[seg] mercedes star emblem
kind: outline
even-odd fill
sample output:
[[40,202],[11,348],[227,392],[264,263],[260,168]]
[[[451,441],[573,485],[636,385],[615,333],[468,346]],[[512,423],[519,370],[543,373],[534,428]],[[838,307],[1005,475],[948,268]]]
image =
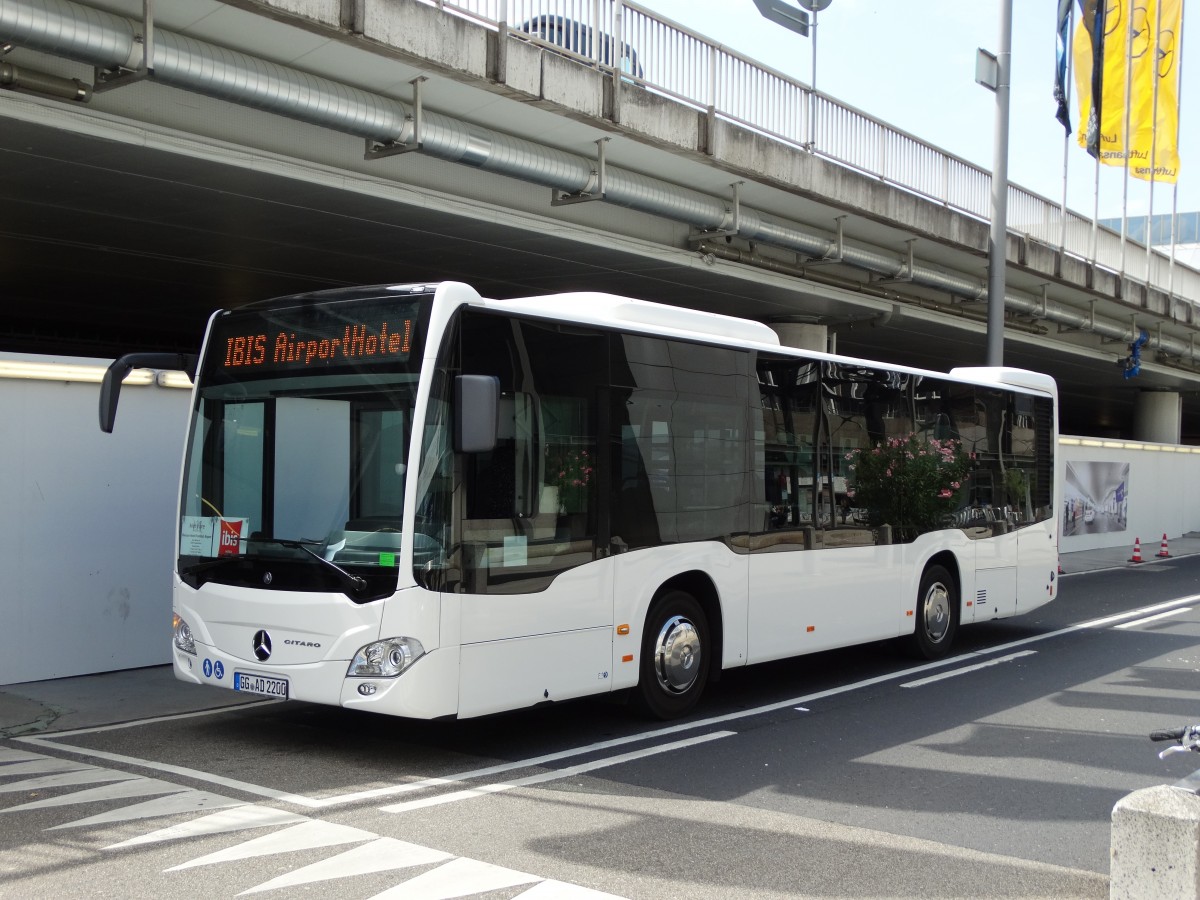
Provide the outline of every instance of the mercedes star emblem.
[[266,630],[258,630],[254,636],[253,641],[253,649],[255,657],[260,661],[267,661],[271,655],[272,649],[271,638]]

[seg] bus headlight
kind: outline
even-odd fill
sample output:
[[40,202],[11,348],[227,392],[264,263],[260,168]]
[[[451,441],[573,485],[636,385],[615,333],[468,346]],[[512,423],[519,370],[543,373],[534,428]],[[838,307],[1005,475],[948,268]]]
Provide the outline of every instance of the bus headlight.
[[347,677],[396,677],[404,671],[424,653],[423,645],[413,638],[395,637],[371,643],[358,650],[347,672]]
[[176,613],[173,613],[173,643],[176,648],[191,655],[196,655],[196,649],[195,642],[190,627],[187,622]]

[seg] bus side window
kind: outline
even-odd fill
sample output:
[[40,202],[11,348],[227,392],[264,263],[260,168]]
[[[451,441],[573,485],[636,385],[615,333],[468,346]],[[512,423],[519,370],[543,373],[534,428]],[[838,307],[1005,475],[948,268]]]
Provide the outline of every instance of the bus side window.
[[758,365],[762,439],[761,471],[762,494],[756,499],[756,513],[752,528],[754,532],[788,532],[791,536],[758,542],[764,549],[812,549],[814,537],[814,478],[819,418],[819,370],[816,364],[802,360],[760,358]]
[[521,593],[545,589],[557,574],[595,559],[597,516],[596,496],[600,477],[596,447],[598,391],[607,378],[607,337],[602,334],[498,316],[466,313],[463,318],[463,373],[493,375],[501,381],[497,445],[488,452],[461,454],[464,489],[463,513],[454,545],[463,545],[463,584],[471,593]]

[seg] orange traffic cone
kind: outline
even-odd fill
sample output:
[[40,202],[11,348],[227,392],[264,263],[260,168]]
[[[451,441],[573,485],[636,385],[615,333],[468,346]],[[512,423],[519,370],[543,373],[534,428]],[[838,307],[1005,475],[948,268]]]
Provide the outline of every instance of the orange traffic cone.
[[1168,558],[1169,556],[1167,535],[1164,533],[1162,538],[1160,551],[1155,555],[1160,558]]
[[1139,563],[1143,562],[1140,544],[1140,538],[1135,538],[1135,545],[1132,558],[1129,561],[1133,563]]

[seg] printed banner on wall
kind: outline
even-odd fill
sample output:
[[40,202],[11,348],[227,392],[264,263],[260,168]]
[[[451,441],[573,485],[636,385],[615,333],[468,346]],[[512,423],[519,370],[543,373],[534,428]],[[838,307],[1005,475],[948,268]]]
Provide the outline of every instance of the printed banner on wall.
[[1070,536],[1125,531],[1128,518],[1128,506],[1130,465],[1126,462],[1077,462],[1067,461],[1064,490],[1063,535]]

